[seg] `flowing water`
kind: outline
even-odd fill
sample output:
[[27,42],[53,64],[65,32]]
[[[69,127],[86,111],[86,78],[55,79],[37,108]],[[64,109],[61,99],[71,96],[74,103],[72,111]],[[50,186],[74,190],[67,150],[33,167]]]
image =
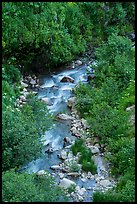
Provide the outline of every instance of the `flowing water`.
[[[87,83],[87,75],[86,71],[87,65],[83,65],[78,67],[74,69],[59,70],[51,73],[46,73],[42,75],[39,76],[40,83],[41,85],[37,95],[39,99],[41,99],[45,98],[49,101],[48,107],[49,111],[55,115],[59,113],[65,113],[70,114],[70,110],[67,106],[67,100],[71,97],[73,96],[72,90],[80,81],[84,83]],[[44,142],[43,153],[40,158],[35,161],[30,162],[27,167],[26,169],[28,173],[35,172],[37,172],[41,170],[47,170],[52,173],[55,172],[49,168],[53,165],[54,165],[58,164],[62,162],[61,159],[59,159],[58,155],[63,147],[63,140],[66,136],[71,138],[73,140],[77,139],[71,134],[70,129],[71,125],[69,121],[57,121],[49,130],[45,132],[45,134],[42,139]],[[76,182],[80,187],[92,187],[96,184],[94,179],[87,180],[87,182],[83,182],[80,178],[67,177],[69,178]],[[61,80],[64,76],[68,76],[73,78],[74,79],[74,83],[66,82],[60,82]],[[92,189],[91,190],[86,192],[86,197],[83,202],[89,202],[91,201]],[[100,170],[100,166],[102,165],[102,161],[101,157],[98,157],[97,168],[98,173]],[[49,146],[52,146],[53,152],[51,153],[47,153],[46,151]],[[57,182],[59,182],[59,178],[57,175],[56,178]]]
[[[86,65],[84,65],[74,69],[55,71],[51,73],[46,73],[42,75],[39,76],[40,83],[41,85],[37,95],[39,99],[45,98],[49,101],[49,105],[47,106],[50,112],[56,115],[56,114],[61,113],[65,113],[70,114],[70,110],[67,106],[67,100],[71,97],[73,96],[72,90],[80,81],[84,83],[87,83]],[[67,136],[74,140],[75,140],[75,137],[71,135],[70,129],[71,123],[70,125],[70,121],[57,121],[50,130],[46,131],[44,137],[41,139],[45,141],[45,145],[43,149],[43,154],[41,158],[36,160],[29,163],[28,168],[27,168],[29,173],[32,172],[36,172],[40,170],[47,170],[51,172],[50,166],[58,163],[62,161],[58,158],[58,155],[63,147],[63,139]],[[66,82],[60,82],[61,80],[64,76],[72,77],[74,79],[74,83]],[[52,145],[53,153],[45,153],[46,149],[48,148],[48,144]]]

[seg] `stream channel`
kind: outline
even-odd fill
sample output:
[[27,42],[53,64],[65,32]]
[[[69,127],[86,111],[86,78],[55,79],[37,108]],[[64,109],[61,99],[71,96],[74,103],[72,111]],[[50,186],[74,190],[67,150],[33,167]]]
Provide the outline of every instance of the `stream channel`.
[[[72,90],[80,81],[83,83],[87,83],[87,64],[78,66],[72,69],[65,68],[52,71],[53,72],[43,74],[38,77],[39,79],[40,88],[38,91],[37,97],[40,99],[45,98],[49,100],[49,105],[47,106],[50,112],[56,115],[59,113],[64,113],[70,115],[72,111],[67,106],[67,102],[69,98],[73,96]],[[73,142],[76,138],[76,137],[72,135],[70,130],[71,126],[71,120],[59,120],[46,132],[42,139],[45,141],[41,158],[38,159],[29,163],[25,169],[28,173],[35,172],[35,173],[41,170],[48,170],[51,174],[55,176],[57,183],[59,183],[60,179],[57,173],[55,175],[55,171],[50,168],[53,165],[57,165],[63,162],[58,156],[63,148],[63,141],[66,136],[70,138]],[[88,187],[92,188],[86,191],[84,197],[83,202],[91,202],[92,200],[93,188],[96,183],[95,179],[89,179],[85,182],[82,181],[80,177],[76,177],[66,176],[66,178],[73,180],[80,188],[84,187],[86,190]],[[101,156],[99,155],[96,163],[97,167],[97,174],[101,174],[100,170],[100,166],[104,164]],[[60,82],[64,76],[72,77],[74,79],[74,83],[66,82]],[[48,148],[48,144],[52,145],[53,152],[51,153],[46,152],[47,148]]]

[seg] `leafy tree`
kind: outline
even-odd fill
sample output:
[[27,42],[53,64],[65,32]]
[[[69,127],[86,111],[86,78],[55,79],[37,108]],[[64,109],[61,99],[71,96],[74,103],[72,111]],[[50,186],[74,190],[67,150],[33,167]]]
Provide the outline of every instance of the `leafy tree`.
[[15,173],[14,169],[9,171],[3,172],[2,177],[2,198],[3,202],[63,202],[68,201],[68,199],[65,194],[65,192],[60,189],[57,185],[52,177],[47,174],[39,177],[37,175],[33,174],[19,173]]
[[[41,151],[42,145],[40,141],[40,139],[42,135],[50,126],[52,121],[49,113],[48,112],[46,105],[40,101],[33,99],[32,98],[30,103],[24,105],[22,108],[18,108],[14,107],[14,105],[16,97],[15,93],[12,89],[8,84],[9,83],[4,83],[3,90],[5,91],[6,89],[9,91],[3,92],[2,111],[2,151],[3,161],[2,166],[3,170],[7,170],[8,169],[13,168],[16,166],[18,167],[23,164],[33,160],[33,159],[37,158]],[[5,89],[6,84],[7,88]]]

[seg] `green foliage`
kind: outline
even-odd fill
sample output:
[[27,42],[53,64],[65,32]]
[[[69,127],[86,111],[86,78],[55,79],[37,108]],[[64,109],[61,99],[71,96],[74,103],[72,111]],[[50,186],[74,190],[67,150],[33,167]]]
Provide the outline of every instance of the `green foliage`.
[[[97,104],[93,105],[92,112],[91,116],[87,118],[88,123],[91,125],[92,129],[93,132],[97,135],[102,138],[103,141],[105,141],[110,137],[116,138],[120,137],[124,135],[126,136],[128,133],[128,129],[129,127],[127,123],[128,116],[125,112],[121,110],[117,110],[115,107],[114,109],[110,106],[106,104],[108,103],[102,102],[101,104]],[[121,122],[122,120],[122,124]]]
[[75,139],[75,143],[71,146],[71,149],[74,155],[76,156],[78,152],[81,152],[84,148],[85,150],[85,147],[83,139],[77,139],[76,141]]
[[[135,64],[134,50],[132,47],[132,43],[127,38],[120,36],[116,35],[112,35],[108,38],[108,42],[104,43],[97,49],[96,54],[97,65],[94,67],[95,71],[95,81],[87,85],[80,84],[74,92],[77,98],[76,103],[76,107],[82,117],[86,119],[90,128],[90,132],[93,133],[101,139],[100,143],[106,143],[107,145],[106,149],[112,153],[105,157],[110,161],[112,165],[111,169],[111,173],[119,178],[120,176],[124,176],[123,177],[118,184],[117,188],[110,192],[102,193],[98,193],[93,194],[93,198],[94,202],[98,201],[105,202],[123,202],[127,201],[130,202],[134,201],[135,193],[134,178],[130,179],[126,174],[135,175],[135,146],[134,141],[135,129],[130,117],[134,117],[134,110],[127,112],[126,109],[129,106],[134,105],[135,101],[135,80],[134,69]],[[85,168],[91,168],[87,166],[89,162],[85,162]],[[84,162],[84,155],[83,160]]]
[[122,95],[119,101],[119,108],[125,110],[126,110],[126,108],[135,104],[135,81],[133,80],[131,80],[129,84],[129,85],[122,94]]
[[93,160],[92,159],[92,154],[90,149],[88,148],[87,148],[83,150],[82,149],[81,154],[79,160],[79,161],[82,165],[82,169],[87,172],[89,171],[93,174],[95,174],[97,170],[97,167],[95,165]]
[[96,51],[96,56],[98,64],[95,68],[95,79],[97,86],[101,86],[104,81],[105,83],[106,78],[108,77],[112,77],[117,81],[118,79],[119,85],[119,89],[123,90],[125,86],[126,87],[127,87],[130,80],[130,79],[134,79],[135,61],[135,53],[133,49],[132,48],[132,42],[128,39],[124,37],[115,35],[111,35],[108,39],[108,42],[105,43],[100,46]]
[[3,161],[2,166],[3,170],[6,170],[12,168],[16,166],[18,167],[36,158],[40,155],[42,145],[40,142],[40,138],[51,124],[52,119],[51,121],[50,115],[45,104],[35,99],[31,99],[31,103],[29,100],[28,104],[25,104],[21,109],[19,108],[14,107],[15,97],[14,99],[15,94],[7,82],[3,83],[4,94],[3,92],[2,111],[2,151]]
[[85,161],[90,162],[91,160],[92,154],[90,149],[88,148],[86,148],[81,151],[81,155],[79,159],[79,162],[82,163],[84,162],[82,161]]
[[76,185],[72,184],[67,188],[67,192],[70,194],[73,192],[75,192]]
[[84,160],[82,162],[82,169],[87,172],[89,172],[89,170],[92,174],[96,174],[97,170],[97,168],[94,163],[93,160],[88,161]]
[[9,64],[5,65],[7,64],[3,64],[2,69],[2,80],[4,80],[10,82],[19,82],[20,78],[21,80],[21,75],[19,70],[15,65]]
[[68,200],[64,193],[59,187],[55,185],[55,182],[53,178],[47,174],[39,177],[34,174],[17,173],[13,170],[9,171],[3,172],[2,177],[2,190],[3,188],[2,194],[2,198],[3,202],[55,202],[64,201],[64,202]]
[[93,196],[93,202],[120,202],[121,200],[120,194],[112,193],[108,192],[106,193],[103,193],[98,191],[94,193]]
[[126,184],[125,184],[121,190],[115,190],[117,191],[110,190],[104,193],[100,192],[95,192],[93,195],[93,202],[135,202],[135,182],[130,180],[127,180]]
[[109,158],[113,164],[112,169],[113,170],[111,170],[113,174],[118,175],[120,174],[123,175],[128,171],[133,172],[134,174],[135,158],[135,149],[134,144],[131,139],[131,138],[122,137],[114,142],[114,140],[109,139],[109,147],[111,150],[112,154]]
[[129,2],[122,3],[120,2],[113,3],[105,2],[61,2],[30,2],[26,3],[12,2],[8,3],[3,1],[2,18],[3,36],[2,43],[4,59],[11,57],[15,57],[18,63],[23,65],[28,69],[32,68],[38,70],[44,66],[54,66],[69,61],[79,54],[84,52],[87,48],[89,49],[92,45],[101,43],[103,40],[107,40],[108,36],[114,33],[122,35],[132,32],[134,25],[134,2]]
[[75,142],[71,147],[73,154],[76,155],[79,151],[80,153],[79,163],[82,164],[82,168],[83,170],[88,172],[89,171],[93,173],[94,174],[96,173],[97,167],[95,165],[93,160],[92,159],[92,154],[90,149],[86,147],[83,140],[82,139],[79,139],[75,140]]
[[69,166],[71,172],[79,172],[80,168],[79,163],[78,165],[76,161],[72,161],[68,163],[68,167]]

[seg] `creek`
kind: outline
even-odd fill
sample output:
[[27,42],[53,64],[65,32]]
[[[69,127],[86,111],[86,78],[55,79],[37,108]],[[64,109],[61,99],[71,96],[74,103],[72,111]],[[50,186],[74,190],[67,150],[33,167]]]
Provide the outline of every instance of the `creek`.
[[[71,111],[67,104],[68,99],[73,96],[72,89],[80,82],[84,83],[88,83],[87,80],[87,64],[83,65],[74,67],[76,68],[70,69],[66,68],[62,69],[54,70],[51,72],[47,72],[43,74],[39,75],[40,90],[39,88],[37,97],[40,99],[45,99],[49,102],[47,106],[50,112],[56,115],[59,113],[64,113],[70,115]],[[40,158],[36,160],[29,163],[27,167],[25,167],[25,171],[29,173],[35,173],[41,170],[48,170],[51,174],[55,176],[57,183],[59,183],[60,179],[57,172],[56,172],[50,168],[53,165],[57,165],[63,162],[58,156],[63,148],[64,140],[65,137],[69,137],[73,141],[77,138],[71,134],[70,130],[71,126],[71,120],[57,120],[49,130],[45,132],[45,134],[42,139],[44,141],[43,152]],[[88,187],[92,188],[86,191],[84,197],[83,202],[92,202],[93,187],[95,186],[96,182],[95,178],[89,179],[85,182],[82,181],[80,177],[73,177],[67,176],[64,178],[68,178],[74,181],[80,188],[84,187],[86,190]],[[104,163],[102,158],[99,154],[97,158],[96,157],[97,173],[102,177],[102,174],[100,170],[103,165],[104,168]],[[61,80],[65,76],[74,78],[74,83],[66,82],[61,82]],[[49,152],[45,151],[50,147],[48,146],[52,147],[53,152]]]

